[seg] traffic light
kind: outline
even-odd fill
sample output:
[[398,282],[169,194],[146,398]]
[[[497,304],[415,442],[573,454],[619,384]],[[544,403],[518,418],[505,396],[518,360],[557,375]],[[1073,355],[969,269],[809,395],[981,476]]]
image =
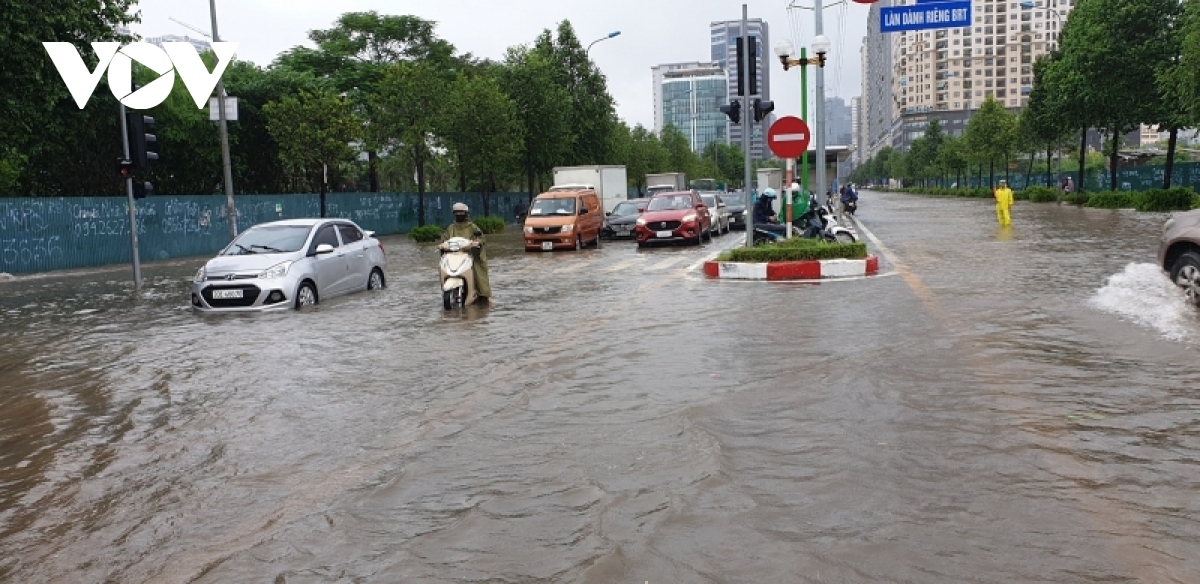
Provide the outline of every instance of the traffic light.
[[133,182],[133,195],[134,199],[142,199],[153,194],[154,189],[152,182],[138,180]]
[[142,114],[136,111],[127,112],[130,153],[134,168],[141,169],[147,168],[150,162],[158,161],[158,154],[149,149],[156,145],[157,140],[155,135],[149,132],[154,124],[154,118]]
[[733,124],[739,124],[741,116],[741,104],[739,100],[734,100],[729,104],[720,106],[719,110],[726,115]]
[[[737,92],[738,96],[754,95],[758,93],[757,82],[757,46],[756,37],[750,36],[736,38],[736,50]],[[749,71],[743,71],[744,45],[748,42],[749,55]]]
[[131,160],[122,158],[118,158],[117,161],[117,171],[121,179],[126,179],[132,175],[133,168],[133,164]]
[[754,119],[756,122],[760,122],[768,116],[774,109],[773,101],[764,101],[756,98],[753,103],[754,115]]

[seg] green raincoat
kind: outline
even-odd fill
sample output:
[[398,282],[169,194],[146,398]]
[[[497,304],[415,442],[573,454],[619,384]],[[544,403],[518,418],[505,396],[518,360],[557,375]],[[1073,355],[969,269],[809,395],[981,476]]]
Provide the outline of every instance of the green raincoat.
[[475,252],[472,271],[476,286],[478,297],[491,298],[490,282],[488,276],[486,252],[483,236],[475,236],[475,231],[482,231],[471,221],[461,222],[453,222],[444,230],[443,242],[454,237],[461,237],[471,240],[476,240],[480,241],[480,247]]

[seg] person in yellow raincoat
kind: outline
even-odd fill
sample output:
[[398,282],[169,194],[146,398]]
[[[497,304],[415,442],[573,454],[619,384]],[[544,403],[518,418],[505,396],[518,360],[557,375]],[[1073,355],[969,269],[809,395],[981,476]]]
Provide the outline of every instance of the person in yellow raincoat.
[[443,242],[454,237],[460,237],[480,242],[480,246],[475,250],[472,271],[480,303],[492,304],[490,282],[488,276],[487,260],[482,233],[478,226],[469,220],[468,214],[469,210],[466,204],[459,202],[453,205],[452,210],[456,221],[449,225],[443,233]]
[[1001,180],[998,187],[994,192],[994,196],[996,200],[996,211],[999,224],[1003,228],[1011,225],[1010,209],[1014,201],[1013,191],[1008,187],[1006,180]]

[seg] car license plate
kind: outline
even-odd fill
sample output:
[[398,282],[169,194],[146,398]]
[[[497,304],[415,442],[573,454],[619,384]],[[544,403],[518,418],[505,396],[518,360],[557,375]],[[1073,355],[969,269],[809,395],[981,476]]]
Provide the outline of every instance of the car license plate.
[[672,232],[670,231],[657,231],[655,235],[659,238],[671,238],[672,236]]
[[211,296],[215,299],[228,299],[243,298],[243,290],[239,289],[233,289],[229,290],[214,290]]
[[623,227],[618,227],[616,231],[619,234],[626,235],[630,233],[630,228],[625,226],[621,226]]
[[542,242],[542,250],[545,251],[552,251],[554,243],[552,242],[546,241],[548,242]]

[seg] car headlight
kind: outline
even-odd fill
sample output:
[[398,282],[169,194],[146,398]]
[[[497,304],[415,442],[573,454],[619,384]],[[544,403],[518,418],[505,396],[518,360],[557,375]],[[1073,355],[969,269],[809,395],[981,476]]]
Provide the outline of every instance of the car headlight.
[[206,269],[202,266],[196,273],[194,276],[193,281],[198,283],[206,281]]
[[686,215],[681,220],[685,223],[695,222],[697,218],[697,214],[693,212]]
[[285,261],[269,268],[265,270],[258,275],[258,278],[263,279],[275,279],[284,277],[287,273],[293,261]]
[[524,229],[524,233],[528,234],[532,234],[534,231],[533,227],[529,226],[525,226]]
[[646,221],[644,218],[640,218],[636,220],[636,225],[640,226],[644,226],[646,225]]
[[1173,227],[1176,219],[1172,217],[1166,221],[1163,228],[1163,236]]
[[572,224],[566,224],[568,225],[563,225],[561,229],[561,233],[571,233],[573,230],[574,225]]

